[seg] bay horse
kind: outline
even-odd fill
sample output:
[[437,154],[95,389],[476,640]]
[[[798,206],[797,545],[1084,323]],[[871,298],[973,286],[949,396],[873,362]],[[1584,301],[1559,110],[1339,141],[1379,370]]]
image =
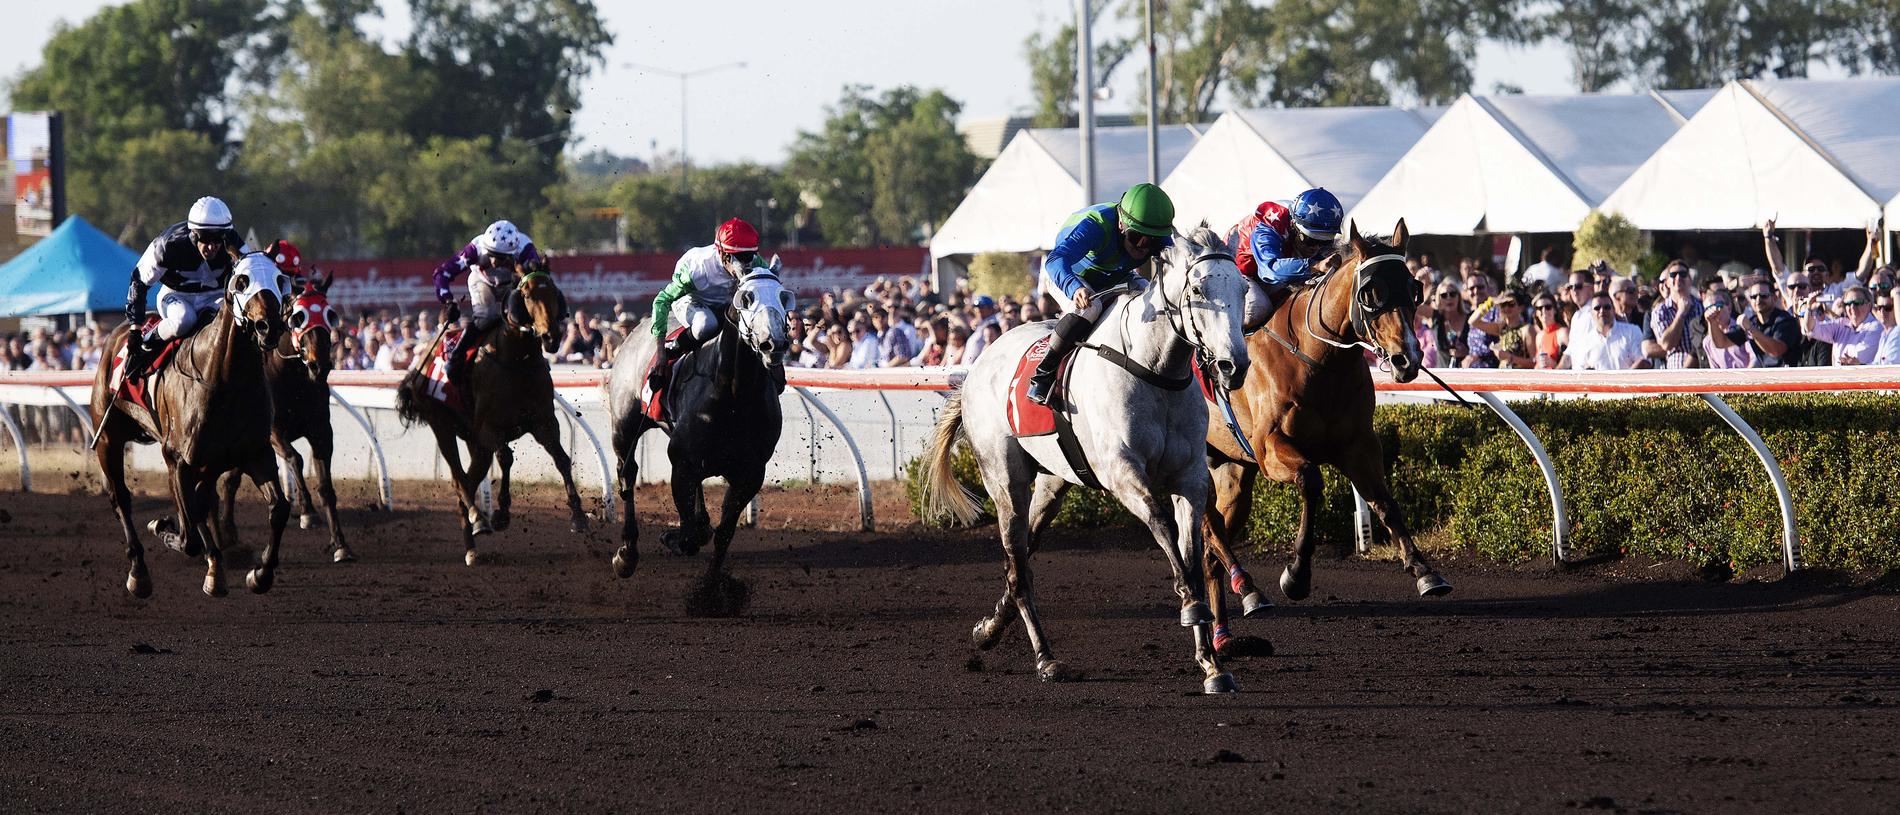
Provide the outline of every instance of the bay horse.
[[[682,356],[675,364],[671,380],[659,397],[666,409],[659,420],[652,418],[644,389],[647,371],[659,345],[649,332],[639,329],[616,353],[605,390],[623,508],[622,543],[612,561],[617,576],[631,578],[638,561],[634,489],[639,474],[635,445],[647,429],[658,428],[667,433],[672,493],[680,527],[662,534],[662,546],[681,554],[694,555],[710,538],[715,550],[699,586],[689,597],[688,612],[709,616],[728,616],[742,612],[748,592],[743,582],[725,572],[727,552],[743,510],[758,493],[781,432],[783,380],[775,374],[791,346],[788,318],[795,310],[795,299],[776,276],[781,264],[776,256],[768,269],[753,269],[743,277],[721,318],[723,324],[715,340]],[[727,483],[718,525],[712,525],[705,506],[703,482],[717,476]]]
[[[398,413],[406,428],[422,421],[429,426],[449,467],[459,503],[466,565],[476,565],[475,537],[506,529],[511,521],[510,475],[513,458],[508,443],[528,433],[548,452],[564,482],[572,532],[585,531],[587,521],[572,475],[572,461],[561,445],[550,368],[542,352],[553,353],[562,339],[567,312],[566,300],[552,279],[545,261],[529,266],[507,298],[504,323],[489,333],[487,341],[468,366],[463,407],[453,406],[430,395],[431,380],[423,373],[456,317],[451,305],[441,324],[445,327],[419,356],[397,390]],[[496,504],[492,517],[482,513],[476,491],[494,463],[499,461],[501,472],[495,483]],[[468,445],[470,458],[464,470],[457,439]]]
[[[1246,285],[1223,241],[1203,224],[1163,252],[1157,281],[1142,293],[1123,296],[1105,312],[1091,338],[1075,352],[1058,408],[1072,424],[1075,440],[1097,480],[1149,529],[1172,570],[1182,625],[1193,629],[1194,658],[1204,673],[1202,688],[1205,693],[1232,693],[1237,687],[1213,649],[1203,569],[1203,520],[1210,489],[1205,447],[1209,418],[1190,371],[1205,356],[1225,388],[1239,387],[1249,368],[1239,312]],[[1038,616],[1030,562],[1040,536],[1054,515],[1061,495],[1074,483],[1084,483],[1060,449],[1062,434],[1014,437],[1009,418],[1013,375],[1032,345],[1053,333],[1051,321],[1020,325],[1002,336],[980,357],[942,412],[925,454],[923,487],[927,514],[971,523],[981,510],[974,497],[956,481],[950,463],[959,436],[970,441],[987,492],[993,500],[1007,564],[1005,589],[992,614],[977,623],[971,635],[978,649],[994,648],[1015,615],[1023,618],[1042,680],[1059,682],[1075,675],[1053,655]]]
[[1242,449],[1217,406],[1210,403],[1207,443],[1214,490],[1209,514],[1209,589],[1215,597],[1216,638],[1227,645],[1226,611],[1219,599],[1221,574],[1212,568],[1218,559],[1249,617],[1271,607],[1233,553],[1247,528],[1257,473],[1298,486],[1302,509],[1293,558],[1279,581],[1285,596],[1296,601],[1309,595],[1314,547],[1313,520],[1322,496],[1321,464],[1330,465],[1350,480],[1400,547],[1402,560],[1422,596],[1444,595],[1453,589],[1418,551],[1385,477],[1382,445],[1372,425],[1375,391],[1362,349],[1370,350],[1388,366],[1394,381],[1409,382],[1418,375],[1422,358],[1412,325],[1422,289],[1408,271],[1402,252],[1409,234],[1401,218],[1388,243],[1361,234],[1350,225],[1347,254],[1323,260],[1324,276],[1293,294],[1249,339],[1248,352],[1255,365],[1230,402],[1240,429],[1258,458],[1257,463]]
[[171,361],[153,374],[148,383],[150,411],[120,394],[111,382],[111,361],[137,326],[121,325],[107,340],[91,394],[91,417],[98,430],[95,451],[111,503],[121,523],[129,565],[126,590],[138,599],[151,596],[150,577],[132,517],[125,472],[126,443],[158,443],[167,465],[183,552],[206,559],[207,569],[202,588],[209,597],[226,595],[221,550],[234,542],[214,519],[217,479],[233,470],[247,475],[270,499],[271,540],[245,581],[252,592],[264,593],[272,586],[290,506],[277,479],[277,465],[269,442],[273,399],[263,371],[264,350],[275,346],[283,330],[279,304],[288,280],[265,255],[251,254],[238,259],[227,281],[221,304],[210,321],[176,348]]
[[[357,559],[347,543],[339,521],[331,470],[334,442],[327,377],[334,366],[333,343],[342,321],[325,296],[334,278],[329,273],[285,301],[284,315],[288,331],[264,359],[265,372],[271,386],[275,411],[270,441],[277,454],[288,463],[296,485],[299,527],[308,530],[314,523],[311,492],[303,473],[304,458],[292,444],[298,439],[307,439],[311,452],[311,461],[330,534],[329,553],[336,564]],[[228,479],[225,489],[227,520],[232,513],[229,500],[236,491],[235,479]]]

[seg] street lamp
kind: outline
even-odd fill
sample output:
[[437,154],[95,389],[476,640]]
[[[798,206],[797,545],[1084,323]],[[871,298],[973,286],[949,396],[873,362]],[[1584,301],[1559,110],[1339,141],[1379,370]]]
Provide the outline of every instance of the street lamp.
[[693,77],[733,68],[745,68],[747,64],[742,61],[682,72],[634,63],[623,63],[623,67],[656,74],[678,78],[680,82],[681,112],[681,146],[680,150],[681,172],[681,193],[686,192],[688,180],[687,131],[687,81]]

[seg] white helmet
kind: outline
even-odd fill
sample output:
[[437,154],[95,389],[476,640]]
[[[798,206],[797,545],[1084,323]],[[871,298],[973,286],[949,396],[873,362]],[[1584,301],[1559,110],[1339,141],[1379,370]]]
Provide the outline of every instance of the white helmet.
[[197,200],[190,209],[187,221],[189,229],[227,229],[233,226],[233,217],[227,205],[218,198],[206,196]]
[[521,233],[511,221],[499,220],[487,227],[483,234],[476,239],[477,248],[486,253],[513,255],[518,254],[527,242],[526,236]]

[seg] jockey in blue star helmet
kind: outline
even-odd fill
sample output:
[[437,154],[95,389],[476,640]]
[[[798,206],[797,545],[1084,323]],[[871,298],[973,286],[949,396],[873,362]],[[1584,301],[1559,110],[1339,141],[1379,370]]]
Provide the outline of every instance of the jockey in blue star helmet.
[[1272,311],[1271,293],[1304,282],[1314,274],[1314,262],[1332,252],[1344,218],[1344,210],[1336,196],[1321,187],[1304,191],[1291,201],[1265,201],[1235,228],[1236,263],[1250,284],[1244,324],[1249,330],[1263,324]]

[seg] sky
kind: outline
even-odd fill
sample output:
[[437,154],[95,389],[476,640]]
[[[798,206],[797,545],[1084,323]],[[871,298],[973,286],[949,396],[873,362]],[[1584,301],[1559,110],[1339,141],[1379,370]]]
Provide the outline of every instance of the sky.
[[[1032,32],[1053,30],[1073,11],[1073,0],[723,0],[709,4],[663,0],[595,0],[616,42],[607,50],[605,64],[585,81],[576,127],[580,149],[604,148],[619,154],[647,158],[676,151],[681,142],[681,81],[633,65],[688,72],[743,61],[746,67],[714,71],[687,81],[687,147],[694,164],[733,161],[780,162],[800,130],[816,130],[846,84],[865,84],[881,89],[905,84],[942,88],[962,103],[965,118],[999,117],[1025,111],[1033,101],[1021,44]],[[8,25],[0,28],[0,76],[10,77],[39,62],[39,52],[60,21],[76,24],[113,1],[65,0],[59,3],[27,2],[7,10]],[[1478,52],[1473,91],[1483,93],[1505,80],[1531,93],[1571,93],[1568,59],[1555,45],[1525,49],[1486,44]],[[1140,74],[1130,65],[1118,70],[1111,100],[1097,105],[1100,112],[1123,112],[1134,102]],[[381,0],[385,18],[365,25],[391,42],[407,34],[407,5],[400,0]]]

